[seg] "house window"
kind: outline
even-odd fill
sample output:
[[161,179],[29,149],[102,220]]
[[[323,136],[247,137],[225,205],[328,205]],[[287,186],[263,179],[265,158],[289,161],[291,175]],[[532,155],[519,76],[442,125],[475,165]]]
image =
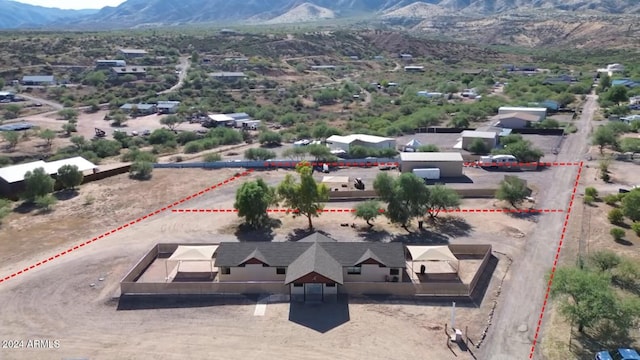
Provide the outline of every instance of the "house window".
[[281,267],[280,267],[276,269],[276,273],[280,275],[282,275],[286,274],[286,269]]
[[303,284],[301,283],[294,283],[294,287],[303,287]]
[[230,268],[226,267],[222,267],[224,268],[221,268],[221,273],[227,275],[231,274],[230,273]]
[[348,267],[347,270],[347,274],[354,275],[360,275],[361,273],[361,266],[356,266],[352,267]]
[[337,285],[334,283],[328,283],[324,285],[327,287],[334,287]]
[[395,275],[395,276],[399,275],[399,269],[390,269],[390,270],[389,274],[393,276]]

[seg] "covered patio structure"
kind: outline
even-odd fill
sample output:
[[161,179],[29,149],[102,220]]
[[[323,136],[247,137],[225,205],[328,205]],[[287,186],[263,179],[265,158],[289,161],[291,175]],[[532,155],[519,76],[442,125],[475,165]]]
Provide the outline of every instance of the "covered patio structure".
[[459,260],[451,251],[448,246],[407,246],[406,248],[410,259],[410,263],[408,267],[411,272],[411,278],[420,281],[445,281],[458,280]]
[[[213,280],[218,271],[215,265],[215,253],[218,247],[217,245],[204,245],[196,246],[180,245],[169,258],[166,259],[165,264],[166,282],[179,281],[208,280]],[[169,273],[169,262],[174,262],[175,266]]]

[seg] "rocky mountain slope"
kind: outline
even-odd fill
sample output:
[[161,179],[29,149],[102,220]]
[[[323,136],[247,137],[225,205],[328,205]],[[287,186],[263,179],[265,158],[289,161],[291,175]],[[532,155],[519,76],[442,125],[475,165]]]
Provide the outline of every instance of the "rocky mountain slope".
[[82,17],[96,13],[98,10],[66,10],[29,5],[7,0],[0,0],[0,29],[21,28],[36,27],[65,19]]

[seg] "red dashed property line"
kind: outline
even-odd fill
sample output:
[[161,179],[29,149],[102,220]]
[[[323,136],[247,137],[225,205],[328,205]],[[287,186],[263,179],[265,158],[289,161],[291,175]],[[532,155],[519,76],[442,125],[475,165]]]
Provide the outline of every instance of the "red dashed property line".
[[119,231],[127,228],[151,217],[181,204],[189,200],[202,195],[208,192],[231,182],[252,172],[252,170],[249,170],[210,187],[186,197],[155,211],[123,225],[104,233],[85,242],[74,246],[64,251],[23,269],[5,277],[0,277],[0,283],[4,282],[28,271],[45,264],[67,254],[80,249],[92,243]]
[[544,300],[539,317],[529,356],[529,359],[532,359],[534,355],[542,323],[549,297],[554,275],[556,270],[566,233],[570,217],[583,167],[584,163],[580,161],[578,172],[574,184],[564,222],[560,240],[556,252],[545,295]]
[[[561,213],[565,210],[557,209],[448,209],[439,211],[442,213]],[[177,213],[237,213],[238,209],[172,209],[172,212]],[[332,213],[355,213],[356,209],[343,209],[323,209],[319,212]],[[296,209],[267,209],[267,213],[295,213],[299,211]],[[379,209],[379,213],[384,213],[385,209]]]
[[[505,166],[509,167],[514,166],[541,166],[545,167],[558,166],[579,166],[580,162],[520,162],[500,163],[478,162],[465,162],[462,164],[466,167],[481,166]],[[335,162],[306,162],[312,166],[321,166],[325,165],[333,167],[364,167],[387,166],[393,166],[397,167],[400,166],[400,162],[376,162],[378,161],[366,162],[341,161]],[[291,168],[297,166],[295,165],[302,162],[296,161],[286,161],[270,162],[268,161],[263,163],[263,166],[267,168]]]
[[507,162],[501,163],[483,162],[477,161],[479,162],[465,162],[464,165],[468,167],[475,166],[488,166],[486,167],[494,166],[498,167],[503,166],[508,166],[506,167],[515,166],[543,166],[547,167],[556,166],[580,166],[581,162]]

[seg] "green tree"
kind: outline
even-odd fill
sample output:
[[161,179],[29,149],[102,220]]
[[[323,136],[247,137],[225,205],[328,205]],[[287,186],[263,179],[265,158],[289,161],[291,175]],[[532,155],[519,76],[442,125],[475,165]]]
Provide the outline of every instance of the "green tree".
[[274,159],[276,156],[275,152],[261,148],[252,148],[245,151],[244,157],[249,160],[265,160]]
[[468,150],[474,154],[484,154],[488,153],[488,149],[485,143],[482,139],[477,138],[475,139],[474,139],[470,145],[469,144]]
[[317,144],[307,145],[306,149],[310,155],[314,157],[314,162],[325,161],[331,161],[335,159],[335,156],[331,152],[329,148],[325,146]]
[[181,124],[184,120],[178,116],[176,115],[168,115],[160,120],[161,124],[166,126],[170,129],[168,130],[174,131],[177,126]]
[[304,158],[307,153],[307,149],[304,147],[293,147],[287,149],[283,151],[282,155],[287,158],[298,161],[304,159]]
[[528,196],[530,192],[527,186],[525,181],[519,178],[515,177],[507,177],[501,182],[499,187],[496,193],[496,197],[500,200],[506,201],[510,203],[514,208],[518,208],[519,204]]
[[54,196],[50,194],[48,194],[41,196],[37,197],[34,201],[35,205],[43,211],[50,211],[52,207],[57,201],[57,200]]
[[72,136],[70,140],[72,144],[76,146],[77,150],[80,150],[84,148],[87,144],[87,142],[84,136]]
[[634,221],[640,221],[640,190],[634,188],[634,190],[626,194],[622,200],[622,210],[625,216]]
[[620,264],[622,260],[619,255],[611,251],[599,251],[590,255],[589,262],[594,266],[600,271],[607,271],[611,270]]
[[271,131],[264,131],[259,135],[258,140],[261,145],[270,147],[279,146],[281,145],[282,141],[282,137],[279,133]]
[[20,138],[20,134],[18,132],[14,131],[3,131],[2,134],[5,141],[8,142],[8,149],[13,149],[16,147],[19,142]]
[[593,144],[599,146],[600,153],[603,154],[604,147],[609,146],[613,146],[617,143],[617,139],[616,135],[613,130],[609,127],[605,126],[599,126],[593,134]]
[[600,77],[599,84],[597,90],[598,93],[601,93],[607,90],[611,87],[611,79],[609,75],[605,73],[603,73]]
[[429,196],[429,190],[425,184],[424,180],[411,173],[404,173],[395,179],[386,173],[379,173],[374,181],[374,188],[381,200],[387,204],[385,215],[391,221],[401,225],[404,229],[408,231],[408,223],[414,218],[421,218],[427,213]]
[[440,150],[436,145],[432,144],[426,144],[428,145],[423,145],[419,147],[418,146],[417,152],[439,152]]
[[130,177],[134,179],[141,180],[145,180],[150,179],[152,175],[153,167],[152,163],[147,161],[136,161],[131,165],[130,172]]
[[76,132],[77,132],[77,128],[75,123],[70,122],[65,124],[62,127],[63,130],[67,136],[71,135],[71,133]]
[[73,165],[64,165],[58,169],[57,178],[63,189],[69,189],[73,190],[82,183],[83,179],[83,174],[79,170],[77,166]]
[[617,85],[612,87],[608,90],[604,96],[605,99],[618,105],[629,100],[628,92],[627,91],[627,87],[622,85]]
[[51,147],[52,143],[56,136],[56,133],[53,131],[49,129],[44,129],[46,130],[41,131],[39,135],[39,137],[46,141],[46,145],[47,147]]
[[257,180],[243,183],[236,193],[236,200],[233,207],[238,210],[238,217],[245,217],[245,223],[254,228],[259,228],[267,224],[269,219],[267,211],[268,207],[276,202],[276,194],[275,190],[267,185],[261,178]]
[[356,218],[360,218],[366,221],[367,224],[371,227],[374,225],[370,222],[381,214],[380,205],[379,201],[372,200],[366,201],[361,203],[356,206],[355,211],[356,209],[355,216]]
[[55,181],[49,174],[45,172],[44,168],[41,167],[25,173],[24,178],[25,190],[23,194],[24,199],[29,202],[34,202],[38,197],[42,197],[53,192]]
[[430,188],[429,190],[428,209],[428,213],[431,218],[434,219],[438,216],[441,211],[456,208],[458,208],[461,202],[459,194],[454,190],[445,186],[441,185],[437,185]]
[[277,192],[284,201],[286,207],[293,211],[294,216],[299,215],[307,217],[308,221],[309,229],[313,229],[312,218],[319,216],[324,206],[324,202],[328,201],[329,197],[329,189],[323,184],[318,184],[312,175],[312,166],[308,163],[299,163],[296,167],[296,171],[299,175],[301,181],[297,182],[291,174],[288,174],[283,182],[279,184]]
[[5,119],[13,119],[19,116],[20,112],[21,112],[22,108],[20,105],[14,104],[8,104],[8,105],[4,107],[5,113],[4,115]]
[[556,270],[551,289],[551,297],[562,298],[560,310],[563,315],[569,320],[577,324],[579,332],[583,332],[585,328],[591,327],[600,321],[610,317],[613,309],[617,307],[616,299],[609,285],[611,281],[610,276],[605,273],[598,273],[584,270],[574,267],[561,267]]
[[619,287],[619,288],[636,292],[640,289],[640,266],[635,262],[628,259],[624,259],[612,270],[612,280],[613,284]]
[[67,108],[59,111],[58,110],[58,115],[64,120],[72,120],[77,119],[78,115],[78,113],[75,109]]

